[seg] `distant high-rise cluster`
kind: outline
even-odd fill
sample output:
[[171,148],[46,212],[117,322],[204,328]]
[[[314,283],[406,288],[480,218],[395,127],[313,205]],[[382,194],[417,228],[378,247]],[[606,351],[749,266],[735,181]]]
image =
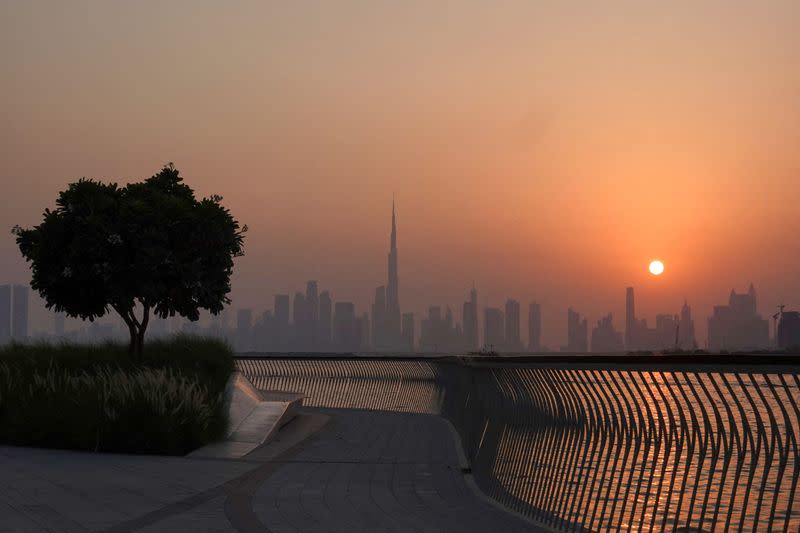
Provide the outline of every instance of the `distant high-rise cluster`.
[[626,290],[626,316],[625,349],[629,351],[653,351],[678,349],[691,350],[697,348],[695,333],[694,322],[692,318],[691,309],[685,300],[679,315],[657,314],[654,328],[649,327],[646,319],[636,319],[634,288],[629,286]]
[[714,306],[713,314],[708,320],[708,348],[712,351],[725,351],[748,350],[763,348],[769,345],[769,322],[757,313],[757,300],[755,287],[751,284],[747,293],[739,294],[732,290],[729,297],[728,305]]
[[601,353],[618,353],[624,351],[624,344],[622,334],[615,330],[613,324],[613,318],[611,313],[602,318],[592,330],[591,339],[591,351]]
[[2,285],[0,288],[0,346],[12,342],[24,342],[28,340],[29,334],[28,328],[29,312],[29,290],[27,286],[19,285]]
[[357,317],[354,304],[350,302],[334,302],[328,290],[319,291],[317,280],[310,280],[306,286],[306,292],[295,292],[292,305],[288,294],[275,294],[273,310],[268,310],[255,320],[251,309],[239,309],[236,330],[230,334],[223,330],[221,334],[229,338],[237,351],[282,352],[296,352],[357,351],[369,348],[369,320],[367,316]]
[[580,313],[576,312],[570,307],[567,312],[567,323],[568,327],[567,340],[567,345],[562,348],[562,351],[580,353],[588,351],[588,324],[585,318],[581,319]]

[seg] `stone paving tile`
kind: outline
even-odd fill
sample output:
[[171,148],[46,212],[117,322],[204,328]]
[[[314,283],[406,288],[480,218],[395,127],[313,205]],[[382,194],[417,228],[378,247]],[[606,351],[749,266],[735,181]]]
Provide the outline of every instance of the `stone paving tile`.
[[137,456],[108,454],[96,454],[66,451],[2,446],[0,450],[0,531],[95,531],[104,529],[154,510],[225,482],[257,466],[246,462],[195,460],[178,457]]
[[225,496],[220,496],[200,506],[194,508],[186,512],[174,515],[138,530],[143,533],[177,532],[216,533],[235,533],[236,529],[231,525],[226,516],[224,510]]
[[122,524],[124,530],[133,525],[148,533],[180,531],[219,532],[235,531],[225,512],[229,496],[216,487],[258,468],[266,474],[263,483],[253,492],[252,512],[265,529],[274,533],[319,532],[346,532],[535,531],[534,527],[499,509],[477,496],[467,485],[461,472],[452,431],[443,419],[430,415],[362,411],[311,409],[311,413],[331,415],[331,420],[321,431],[273,464],[257,462],[258,450],[250,461],[111,455],[6,447],[0,447],[0,532],[66,531],[71,532],[98,531]]
[[254,494],[254,513],[270,531],[460,531],[536,531],[535,527],[487,503],[468,488],[460,468],[451,430],[441,418],[428,415],[364,411],[315,409],[334,418],[318,435],[285,463]]

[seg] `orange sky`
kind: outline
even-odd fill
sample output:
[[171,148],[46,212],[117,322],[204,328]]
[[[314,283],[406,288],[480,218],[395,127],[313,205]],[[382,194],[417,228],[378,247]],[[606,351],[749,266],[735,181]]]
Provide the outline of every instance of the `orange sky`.
[[[201,195],[216,193],[251,230],[234,278],[234,307],[270,308],[273,293],[299,290],[309,278],[366,311],[374,286],[385,282],[391,197],[396,195],[399,212],[401,306],[419,312],[431,303],[451,303],[460,318],[460,306],[474,279],[483,304],[501,305],[507,296],[543,302],[545,342],[554,348],[564,343],[566,306],[571,305],[594,321],[610,310],[622,327],[625,285],[637,286],[639,312],[652,323],[656,312],[677,312],[685,295],[693,305],[702,342],[711,305],[724,302],[732,286],[744,291],[752,279],[760,293],[759,309],[767,315],[781,302],[800,309],[800,243],[794,229],[800,197],[800,3],[793,1],[678,1],[656,6],[640,2],[418,1],[218,2],[37,2],[9,0],[0,4],[0,118],[0,180],[5,187],[0,227],[35,224],[66,182],[84,176],[120,179],[147,177],[172,160]],[[0,240],[0,281],[27,281],[27,271],[8,231]],[[652,257],[662,258],[668,268],[662,279],[651,279],[645,268]]]

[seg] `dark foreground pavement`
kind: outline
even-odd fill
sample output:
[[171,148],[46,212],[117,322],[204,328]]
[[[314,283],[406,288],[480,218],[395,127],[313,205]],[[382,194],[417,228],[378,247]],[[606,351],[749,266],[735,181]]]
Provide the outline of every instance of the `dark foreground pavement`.
[[537,531],[535,527],[493,505],[471,488],[461,470],[454,432],[446,421],[436,416],[372,411],[307,409],[280,432],[277,439],[237,461],[103,455],[58,451],[0,447],[0,516],[0,531],[176,531],[305,532],[402,531],[505,532]]
[[536,530],[533,526],[497,508],[477,495],[468,485],[461,470],[453,432],[444,420],[437,416],[353,410],[315,410],[332,416],[327,426],[273,473],[255,493],[253,508],[260,522],[272,532],[393,531],[515,532]]

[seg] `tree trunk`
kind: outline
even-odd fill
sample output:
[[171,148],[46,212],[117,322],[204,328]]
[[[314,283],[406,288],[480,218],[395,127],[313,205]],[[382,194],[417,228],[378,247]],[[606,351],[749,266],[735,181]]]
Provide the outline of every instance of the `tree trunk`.
[[128,324],[130,338],[129,343],[129,357],[134,361],[138,352],[137,343],[138,337],[136,327],[133,323],[126,319],[127,326]]
[[145,333],[146,329],[146,325],[144,323],[139,329],[137,336],[137,347],[136,345],[137,350],[136,357],[137,361],[141,362],[143,359],[143,353]]
[[136,318],[132,309],[126,309],[115,307],[114,308],[122,318],[128,327],[130,336],[129,347],[129,355],[134,362],[141,362],[143,358],[143,350],[145,334],[149,320],[149,306],[145,305],[141,324]]
[[129,356],[132,358],[131,359],[138,362],[140,360],[142,352],[139,333],[136,330],[135,326],[130,326]]

